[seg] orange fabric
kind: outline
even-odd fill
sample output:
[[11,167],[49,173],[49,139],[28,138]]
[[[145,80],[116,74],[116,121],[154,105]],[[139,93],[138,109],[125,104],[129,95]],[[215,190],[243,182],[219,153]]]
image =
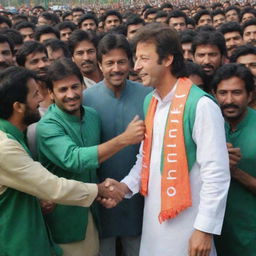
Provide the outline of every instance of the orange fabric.
[[[159,215],[159,219],[160,223],[170,218],[174,218],[183,210],[192,205],[190,186],[189,179],[189,174],[183,130],[183,117],[186,101],[193,82],[186,78],[180,78],[178,81],[175,94],[168,114],[163,145],[163,165],[161,185],[161,211]],[[146,133],[143,146],[143,155],[141,181],[141,192],[145,197],[148,193],[148,184],[150,169],[150,161],[153,133],[154,117],[158,101],[153,96],[148,109],[148,110],[145,122],[146,128]]]

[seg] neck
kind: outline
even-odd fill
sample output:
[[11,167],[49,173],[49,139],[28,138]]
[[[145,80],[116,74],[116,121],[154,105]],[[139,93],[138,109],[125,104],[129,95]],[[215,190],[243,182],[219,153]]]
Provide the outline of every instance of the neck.
[[14,126],[23,132],[27,129],[27,124],[26,126],[23,122],[22,123],[20,119],[13,116],[12,116],[8,119],[6,120],[8,121]]
[[168,73],[161,81],[156,87],[156,89],[161,99],[162,99],[172,90],[174,86],[177,81],[177,78],[175,77],[170,73]]
[[119,86],[115,86],[108,84],[108,83],[104,78],[104,82],[109,89],[113,92],[116,98],[120,98],[121,94],[125,84],[125,80],[124,83]]
[[102,73],[99,69],[98,67],[95,71],[89,74],[87,73],[88,74],[83,74],[86,78],[90,79],[97,83],[101,81],[103,78],[103,77]]
[[234,132],[235,130],[236,132],[237,126],[243,119],[247,113],[247,108],[238,118],[234,119],[227,119],[225,120],[229,123],[231,130],[232,131]]

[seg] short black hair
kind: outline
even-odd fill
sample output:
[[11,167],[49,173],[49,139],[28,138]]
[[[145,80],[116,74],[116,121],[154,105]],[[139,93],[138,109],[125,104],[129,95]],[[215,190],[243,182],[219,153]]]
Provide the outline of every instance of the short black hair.
[[211,14],[212,18],[218,15],[223,15],[225,18],[225,12],[224,11],[220,9],[217,9],[211,12]]
[[256,19],[256,10],[254,8],[248,7],[246,8],[245,8],[241,11],[240,16],[240,22],[241,22],[244,15],[244,14],[249,13],[253,14]]
[[14,45],[19,45],[23,44],[23,38],[21,34],[17,30],[8,28],[9,29],[6,29],[2,30],[2,34],[5,35],[13,41]]
[[44,34],[51,34],[49,33],[55,34],[58,39],[60,38],[60,34],[58,30],[57,31],[54,27],[47,25],[42,25],[44,26],[40,26],[36,28],[34,38],[36,39],[34,40],[40,41],[40,37]]
[[245,88],[248,94],[249,93],[253,91],[254,91],[254,81],[253,76],[250,71],[249,69],[248,69],[243,65],[236,63],[229,63],[231,64],[226,64],[221,67],[217,70],[213,79],[211,83],[211,87],[216,94],[217,88],[218,86],[221,81],[226,80],[233,77],[237,77],[244,81],[245,83]]
[[198,24],[199,20],[203,15],[207,15],[211,16],[210,12],[208,10],[204,9],[199,11],[193,16],[193,20],[194,19],[196,24]]
[[159,18],[165,17],[166,19],[168,17],[168,13],[164,11],[160,10],[159,10],[156,15],[155,20]]
[[171,18],[174,18],[183,17],[186,24],[187,24],[187,15],[183,12],[179,10],[173,10],[175,11],[171,11],[168,16],[166,22],[168,25],[169,23]]
[[70,56],[71,58],[71,55],[68,47],[66,43],[58,39],[49,39],[47,40],[43,43],[46,48],[49,47],[50,47],[52,51],[56,51],[62,49],[65,57],[69,58]]
[[72,15],[72,12],[68,11],[66,12],[64,12],[62,16],[62,20],[65,21],[65,18],[68,16]]
[[0,24],[5,23],[9,26],[10,29],[12,27],[12,23],[10,19],[5,16],[1,16],[0,14]]
[[236,48],[233,52],[230,58],[230,62],[237,62],[237,59],[241,56],[243,56],[251,54],[256,55],[256,47],[252,45],[248,44],[244,45],[243,45]]
[[224,37],[220,32],[211,32],[211,33],[204,31],[200,31],[194,38],[192,44],[192,51],[194,55],[197,47],[197,46],[204,45],[212,45],[216,46],[219,50],[222,56],[226,56],[226,45]]
[[186,75],[188,78],[191,75],[196,75],[200,77],[203,81],[203,83],[205,83],[206,77],[204,72],[202,68],[199,64],[189,61],[185,61]]
[[13,105],[15,102],[26,103],[28,91],[27,83],[29,79],[34,78],[32,79],[37,79],[36,74],[32,71],[21,67],[14,66],[7,68],[0,73],[0,118],[7,120],[12,116],[13,112]]
[[1,34],[0,35],[0,43],[8,43],[11,51],[12,53],[13,55],[14,53],[14,43],[8,36]]
[[20,29],[27,28],[31,28],[34,32],[36,27],[33,23],[26,21],[23,22],[21,22],[15,25],[14,28],[19,31]]
[[122,22],[122,15],[116,10],[108,10],[103,16],[102,20],[105,24],[105,19],[106,21],[107,17],[112,15],[118,17],[118,18],[120,21],[121,24]]
[[88,13],[84,15],[79,19],[78,23],[78,27],[81,28],[82,23],[86,20],[90,19],[94,21],[97,27],[98,25],[98,20],[96,16],[90,13]]
[[180,36],[180,40],[181,44],[186,43],[192,43],[193,39],[197,34],[198,33],[192,30],[183,30],[185,31],[181,31],[179,34]]
[[160,9],[169,8],[173,8],[173,5],[171,3],[167,2],[165,3],[163,3],[160,7]]
[[148,15],[152,14],[156,14],[158,11],[158,9],[154,8],[150,8],[146,10],[144,15],[144,19],[147,19]]
[[242,37],[242,29],[239,23],[235,22],[226,22],[228,23],[224,23],[219,29],[219,33],[220,31],[224,36],[227,33],[234,32],[238,32]]
[[46,12],[44,12],[40,14],[39,17],[42,17],[47,20],[51,21],[51,25],[53,26],[59,23],[60,21],[59,17],[54,13]]
[[85,13],[85,10],[84,9],[79,7],[76,7],[71,10],[72,14],[75,12],[80,12]]
[[252,18],[254,19],[247,20],[242,26],[242,30],[244,34],[244,30],[246,29],[246,27],[254,25],[256,25],[256,18]]
[[235,10],[239,16],[240,14],[240,10],[237,6],[233,5],[231,6],[230,6],[225,9],[225,13],[226,13],[231,10]]
[[81,84],[83,84],[83,77],[79,69],[75,63],[69,58],[62,58],[52,63],[47,69],[47,86],[49,90],[53,91],[53,82],[56,81],[61,80],[69,76],[74,75],[80,80]]
[[47,51],[44,45],[36,41],[27,41],[29,42],[24,42],[24,43],[20,49],[18,51],[16,57],[17,64],[20,66],[25,66],[26,58],[29,54],[33,53],[42,52],[46,54],[47,57]]
[[67,28],[71,29],[73,32],[77,27],[73,22],[69,21],[64,21],[60,23],[55,26],[55,28],[59,31],[60,31]]
[[97,57],[99,62],[101,63],[102,61],[102,56],[106,54],[110,51],[116,49],[121,49],[125,51],[129,60],[133,59],[132,58],[132,52],[129,43],[124,35],[118,34],[108,33],[100,40],[97,51]]

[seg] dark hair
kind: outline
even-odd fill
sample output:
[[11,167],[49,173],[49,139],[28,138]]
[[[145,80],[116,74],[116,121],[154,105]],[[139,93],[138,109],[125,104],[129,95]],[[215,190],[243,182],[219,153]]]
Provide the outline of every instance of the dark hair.
[[178,34],[174,29],[165,24],[153,23],[147,25],[142,28],[137,32],[133,42],[135,50],[138,42],[153,42],[156,47],[156,51],[159,57],[158,63],[162,63],[163,59],[164,59],[170,55],[173,55],[173,62],[171,66],[171,72],[175,77],[183,76],[182,72],[184,69],[184,60],[181,46]]
[[17,30],[19,30],[25,28],[30,28],[34,31],[35,31],[35,27],[36,28],[34,24],[30,22],[26,21],[18,23],[13,27]]
[[190,18],[187,18],[187,25],[191,24],[194,28],[196,24],[195,23],[194,19]]
[[44,7],[40,5],[37,5],[33,7],[32,10],[33,11],[35,9],[43,9],[41,10],[45,11],[45,8]]
[[70,37],[68,42],[70,51],[73,56],[73,54],[75,49],[77,45],[78,44],[83,41],[88,41],[92,43],[97,50],[98,38],[95,33],[91,32],[93,31],[74,30],[76,31],[73,31]]
[[0,14],[0,24],[5,23],[9,26],[10,29],[12,27],[12,23],[10,19],[4,16],[1,16]]
[[186,43],[192,43],[193,39],[197,34],[195,31],[191,30],[185,30],[183,31],[182,31],[179,33],[180,37],[181,44]]
[[148,9],[152,8],[152,6],[148,4],[147,4],[143,6],[141,13],[141,15]]
[[134,25],[141,24],[145,25],[145,21],[137,15],[135,14],[132,15],[127,18],[127,19],[126,23],[127,29],[129,25]]
[[217,9],[220,10],[217,8],[221,8],[224,6],[220,3],[213,3],[211,7],[213,11],[214,10]]
[[242,56],[248,55],[251,54],[256,55],[256,47],[252,46],[254,45],[247,44],[245,45],[243,45],[236,48],[233,52],[230,58],[230,62],[236,62],[239,57]]
[[253,14],[256,19],[256,10],[254,8],[248,7],[246,8],[244,8],[240,14],[240,22],[241,22],[243,17],[246,13],[250,13]]
[[85,20],[86,20],[90,19],[94,21],[97,27],[98,25],[98,20],[96,16],[92,14],[88,13],[84,15],[79,19],[78,26],[80,29],[82,24]]
[[200,77],[203,81],[204,83],[206,78],[205,75],[205,74],[202,68],[199,64],[194,63],[190,61],[185,61],[186,73],[187,77],[189,77],[191,75],[196,75]]
[[217,9],[211,12],[212,19],[213,18],[215,17],[213,16],[222,15],[225,17],[225,12],[224,11],[220,9]]
[[42,17],[47,20],[51,21],[51,25],[53,26],[59,23],[60,21],[59,17],[54,13],[44,12],[40,14],[39,17]]
[[203,15],[207,15],[211,16],[210,12],[207,10],[201,10],[199,11],[194,15],[193,19],[194,19],[196,24],[198,24],[199,20]]
[[102,56],[114,49],[120,49],[124,50],[127,55],[128,59],[130,59],[132,58],[132,54],[129,43],[128,42],[125,36],[120,34],[116,34],[108,33],[100,40],[97,51],[97,57],[99,62],[102,62]]
[[240,9],[236,6],[232,5],[233,6],[229,6],[229,7],[225,9],[225,13],[226,13],[231,10],[235,10],[239,16],[240,12]]
[[50,47],[52,51],[57,51],[61,49],[62,51],[63,49],[64,56],[68,58],[72,56],[71,55],[70,52],[66,43],[58,39],[49,39],[44,42],[44,46],[47,48],[48,47]]
[[34,72],[21,67],[12,66],[3,70],[0,74],[0,118],[9,119],[13,113],[13,105],[15,102],[26,103],[28,91],[27,83],[30,78],[38,79],[37,78]]
[[71,10],[73,15],[74,12],[80,12],[85,13],[85,10],[79,7],[75,7],[77,8],[74,8]]
[[212,45],[216,46],[219,50],[222,56],[226,56],[226,45],[224,37],[220,32],[214,32],[208,33],[210,32],[201,31],[203,32],[199,32],[194,38],[192,44],[192,51],[194,55],[197,47],[197,46],[204,45]]
[[59,31],[60,31],[67,28],[71,29],[73,31],[75,30],[77,26],[72,22],[70,21],[64,21],[60,23],[55,26],[55,28]]
[[224,36],[227,33],[234,32],[238,32],[242,37],[242,29],[240,25],[238,24],[240,23],[234,22],[226,22],[228,23],[224,23],[219,29],[219,33],[220,31]]
[[27,23],[28,21],[28,17],[27,16],[23,14],[18,14],[20,15],[15,15],[12,19],[12,21],[17,21],[16,24],[22,22],[26,21]]
[[244,66],[240,64],[234,63],[229,63],[231,64],[226,64],[221,67],[217,70],[213,79],[211,83],[211,87],[215,93],[217,90],[218,85],[221,81],[226,80],[233,77],[237,77],[244,81],[245,83],[245,88],[248,94],[254,90],[254,81],[253,76],[250,71],[249,69],[248,69]]
[[165,3],[163,3],[160,8],[162,9],[167,8],[173,8],[173,5],[171,3],[167,2]]
[[26,58],[29,54],[34,53],[42,52],[46,54],[48,57],[46,49],[44,45],[36,41],[27,41],[29,42],[24,42],[24,43],[20,49],[18,51],[16,57],[17,64],[20,66],[25,66]]
[[68,16],[72,15],[72,12],[68,11],[66,12],[64,12],[62,16],[62,20],[65,21],[65,18]]
[[252,18],[254,19],[251,19],[247,21],[242,25],[242,30],[244,34],[244,30],[247,29],[245,28],[252,25],[256,25],[256,18]]
[[183,12],[179,10],[173,10],[175,11],[171,11],[168,16],[166,22],[168,25],[169,23],[171,18],[174,18],[183,17],[186,24],[187,24],[187,15]]
[[53,88],[53,82],[56,81],[61,80],[69,76],[74,75],[80,80],[81,84],[83,84],[83,77],[78,67],[77,66],[71,59],[67,58],[62,58],[52,63],[47,69],[47,78],[48,78],[47,82],[47,86],[52,92]]
[[208,32],[208,33],[212,32],[216,32],[216,30],[213,26],[209,25],[205,25],[203,26],[197,27],[195,31],[198,33],[201,32]]
[[112,15],[118,17],[118,18],[120,21],[121,24],[122,22],[122,16],[118,11],[114,10],[108,10],[103,16],[102,20],[105,24],[105,19],[106,21],[107,17]]
[[44,26],[40,26],[36,28],[34,38],[36,39],[34,40],[40,41],[41,36],[45,34],[51,34],[49,33],[55,34],[58,39],[60,39],[60,35],[59,31],[52,27],[53,26],[46,25],[42,25]]
[[14,51],[14,43],[8,36],[0,34],[0,43],[8,43],[11,51],[13,55]]
[[167,18],[168,17],[168,13],[164,11],[160,10],[157,12],[156,18],[155,16],[155,20],[158,18],[162,18],[163,17]]
[[2,30],[2,34],[5,35],[13,41],[14,45],[19,45],[23,44],[23,38],[21,34],[19,33],[20,32],[14,29],[9,29],[11,28]]
[[158,9],[154,8],[150,8],[146,10],[144,15],[144,19],[147,19],[148,15],[152,14],[156,14],[158,11]]

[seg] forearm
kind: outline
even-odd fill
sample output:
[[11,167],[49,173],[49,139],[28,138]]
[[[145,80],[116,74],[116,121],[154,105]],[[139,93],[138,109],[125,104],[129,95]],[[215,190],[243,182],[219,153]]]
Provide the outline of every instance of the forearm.
[[231,170],[231,177],[243,185],[249,190],[253,193],[256,194],[256,178],[250,175],[244,171],[240,169],[237,167],[233,167]]

